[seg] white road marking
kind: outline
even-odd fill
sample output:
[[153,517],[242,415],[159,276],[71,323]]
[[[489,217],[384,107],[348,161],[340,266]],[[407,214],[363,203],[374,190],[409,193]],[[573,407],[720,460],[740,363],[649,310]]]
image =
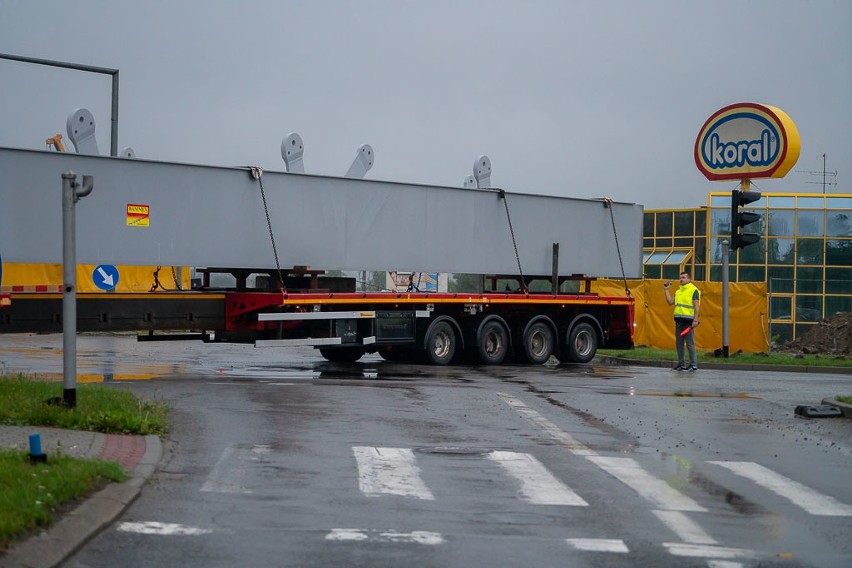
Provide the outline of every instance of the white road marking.
[[695,557],[718,558],[730,559],[735,558],[756,558],[757,556],[754,551],[746,549],[732,548],[725,547],[682,543],[663,543],[663,545],[673,556]]
[[596,451],[591,450],[537,412],[530,408],[520,400],[507,394],[498,392],[497,395],[522,416],[545,432],[554,440],[574,454],[586,456],[593,455],[597,455]]
[[576,455],[582,455],[635,490],[643,497],[665,510],[707,512],[704,508],[666,483],[643,470],[633,459],[626,458],[603,457],[588,448],[541,415],[516,398],[504,393],[496,393],[509,405],[528,420],[543,430],[555,440]]
[[783,476],[765,467],[753,462],[710,461],[709,463],[721,466],[736,474],[749,479],[786,499],[813,515],[828,516],[852,516],[852,507],[806,486]]
[[143,534],[172,536],[176,535],[181,536],[194,536],[212,533],[212,530],[171,523],[153,522],[123,522],[117,525],[117,530],[124,532]]
[[361,541],[368,540],[369,538],[365,531],[358,529],[351,529],[337,528],[339,529],[334,529],[325,536],[325,540],[342,541]]
[[366,496],[377,496],[386,494],[403,496],[429,500],[434,500],[434,496],[420,477],[420,470],[416,463],[415,457],[411,449],[405,448],[398,448],[355,446],[353,450],[357,463],[359,474],[359,488]]
[[619,539],[601,539],[579,538],[570,538],[565,541],[577,550],[601,552],[624,553],[628,553],[629,549],[623,541]]
[[534,504],[550,505],[588,506],[588,503],[549,472],[543,464],[529,454],[505,451],[493,451],[488,454],[488,458],[499,465],[507,472],[521,483],[519,495],[522,499]]
[[670,511],[654,510],[653,513],[659,519],[682,540],[687,543],[696,544],[717,544],[717,541],[708,534],[688,517],[683,513],[676,511]]
[[744,568],[744,565],[742,563],[736,562],[716,560],[711,560],[707,562],[708,568]]
[[704,508],[663,481],[650,474],[643,469],[632,458],[626,458],[595,456],[587,456],[588,459],[633,489],[642,496],[664,510],[681,511],[706,512]]
[[250,462],[261,461],[261,456],[271,453],[269,445],[257,445],[250,449],[234,447],[226,448],[202,486],[200,490],[204,492],[233,493],[252,494],[242,483],[247,473],[246,465]]
[[325,540],[336,541],[361,541],[380,542],[411,543],[429,545],[436,545],[444,543],[443,536],[439,533],[427,531],[414,531],[407,533],[400,532],[393,530],[382,531],[376,530],[368,530],[345,528],[332,529],[325,537]]

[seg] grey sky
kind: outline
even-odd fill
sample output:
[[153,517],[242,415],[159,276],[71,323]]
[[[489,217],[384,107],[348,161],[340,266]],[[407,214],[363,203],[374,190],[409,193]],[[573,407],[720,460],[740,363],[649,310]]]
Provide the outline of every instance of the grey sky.
[[[346,1],[29,1],[0,0],[0,52],[121,69],[119,146],[133,146],[139,158],[220,165],[256,165],[284,172],[279,145],[288,132],[299,132],[305,143],[305,172],[343,176],[361,143],[372,144],[377,158],[368,178],[459,187],[479,154],[488,154],[493,164],[492,184],[512,191],[581,197],[607,196],[653,208],[705,205],[707,191],[728,191],[736,182],[707,182],[694,165],[692,154],[697,131],[714,111],[734,102],[758,102],[780,107],[797,123],[802,142],[800,161],[785,179],[755,181],[765,191],[822,191],[821,178],[803,171],[821,171],[824,152],[829,170],[838,170],[836,192],[852,192],[852,4],[849,0],[671,1]],[[109,152],[110,81],[108,77],[0,60],[0,145],[43,149],[46,137],[65,132],[65,118],[75,107],[88,107],[96,117],[100,152]]]

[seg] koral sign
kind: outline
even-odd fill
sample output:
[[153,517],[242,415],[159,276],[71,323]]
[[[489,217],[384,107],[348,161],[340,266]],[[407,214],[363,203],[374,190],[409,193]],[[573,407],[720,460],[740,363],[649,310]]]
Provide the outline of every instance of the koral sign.
[[783,177],[790,171],[798,159],[801,146],[797,128],[788,115],[778,108],[754,103],[737,103],[718,110],[707,120],[700,131],[695,144],[694,155],[696,166],[710,180],[720,180]]

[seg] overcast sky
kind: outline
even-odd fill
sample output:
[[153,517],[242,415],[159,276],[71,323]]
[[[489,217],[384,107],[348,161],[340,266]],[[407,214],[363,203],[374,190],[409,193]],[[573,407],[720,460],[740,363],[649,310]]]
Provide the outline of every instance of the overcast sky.
[[[255,1],[22,1],[0,0],[0,53],[48,59],[120,69],[119,147],[132,146],[139,158],[220,165],[259,165],[268,170],[286,171],[279,144],[292,131],[305,140],[305,173],[344,175],[361,144],[371,143],[377,158],[367,178],[460,187],[478,155],[489,155],[493,165],[492,184],[512,191],[576,197],[609,197],[654,208],[702,206],[709,191],[730,191],[736,182],[708,182],[695,166],[692,151],[699,128],[714,111],[733,102],[758,102],[782,108],[797,125],[803,144],[799,161],[786,178],[755,181],[763,191],[822,191],[821,174],[825,152],[829,171],[839,171],[832,192],[852,193],[852,2],[846,0],[463,1]],[[110,77],[0,60],[0,145],[44,149],[46,137],[66,132],[66,117],[77,107],[87,107],[95,114],[99,151],[109,154]]]

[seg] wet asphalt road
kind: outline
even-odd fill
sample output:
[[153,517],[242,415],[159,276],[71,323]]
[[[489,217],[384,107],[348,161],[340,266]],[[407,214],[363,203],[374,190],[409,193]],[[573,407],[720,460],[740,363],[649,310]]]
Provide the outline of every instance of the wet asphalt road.
[[[78,344],[79,382],[98,382],[169,402],[173,409],[162,465],[138,499],[115,524],[86,545],[66,566],[697,566],[850,566],[852,555],[852,421],[840,419],[809,420],[793,415],[796,404],[818,404],[824,397],[852,393],[852,376],[701,370],[693,376],[655,368],[562,365],[441,368],[392,363],[371,356],[354,365],[327,364],[312,349],[266,350],[240,345],[179,342],[138,343],[128,336],[81,337]],[[62,375],[61,336],[0,336],[0,370]]]

